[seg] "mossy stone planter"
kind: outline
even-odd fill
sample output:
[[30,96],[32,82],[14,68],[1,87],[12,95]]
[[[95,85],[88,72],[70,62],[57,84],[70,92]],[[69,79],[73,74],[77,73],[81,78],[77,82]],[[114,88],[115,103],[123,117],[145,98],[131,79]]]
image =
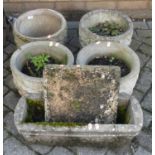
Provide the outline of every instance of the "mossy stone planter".
[[35,9],[37,10],[32,10],[25,13],[19,16],[15,22],[13,27],[14,37],[15,42],[17,45],[19,47],[24,44],[29,42],[36,41],[46,41],[44,40],[54,41],[58,42],[63,43],[66,41],[67,31],[67,23],[63,15],[56,11],[49,9]]
[[71,52],[68,48],[61,44],[57,42],[47,41],[38,41],[36,42],[32,42],[24,45],[19,49],[18,49],[12,54],[10,65],[13,77],[13,79],[14,83],[18,90],[21,95],[26,96],[30,94],[38,94],[42,95],[43,88],[42,83],[43,78],[32,77],[22,73],[21,71],[24,64],[28,58],[28,54],[29,56],[31,53],[32,56],[37,55],[42,53],[45,54],[45,53],[52,57],[57,59],[63,62],[66,61],[66,65],[72,65],[74,62],[74,58]]
[[139,103],[136,98],[132,96],[128,104],[128,107],[126,103],[127,110],[126,114],[129,118],[127,123],[123,124],[88,124],[80,126],[75,124],[69,125],[61,124],[61,127],[59,123],[51,124],[47,122],[40,123],[36,123],[30,122],[32,123],[25,122],[26,117],[27,119],[28,113],[28,108],[29,108],[25,97],[21,97],[16,106],[14,116],[14,121],[18,131],[25,139],[26,140],[31,143],[41,143],[51,145],[68,145],[66,146],[75,145],[80,145],[84,144],[88,145],[91,144],[99,146],[110,145],[122,147],[126,144],[130,142],[135,136],[139,134],[143,125],[143,115],[142,110]]
[[[89,12],[82,17],[80,21],[79,28],[79,37],[82,48],[83,47],[91,43],[93,43],[99,41],[112,41],[119,42],[126,45],[130,45],[133,33],[133,24],[130,18],[122,13],[117,11],[111,10],[106,10],[100,9],[102,10],[96,10]],[[118,23],[124,27],[126,27],[126,31],[123,33],[119,35],[113,36],[101,36],[94,33],[89,30],[89,28],[100,23],[102,23],[106,21],[114,21]]]
[[113,42],[97,42],[89,45],[80,50],[77,57],[76,64],[82,65],[86,65],[92,60],[97,57],[108,56],[112,56],[123,61],[124,61],[129,68],[130,70],[129,74],[128,74],[120,79],[120,84],[119,93],[125,93],[131,95],[136,84],[137,80],[139,76],[140,68],[140,61],[137,55],[132,49],[125,45],[119,43]]

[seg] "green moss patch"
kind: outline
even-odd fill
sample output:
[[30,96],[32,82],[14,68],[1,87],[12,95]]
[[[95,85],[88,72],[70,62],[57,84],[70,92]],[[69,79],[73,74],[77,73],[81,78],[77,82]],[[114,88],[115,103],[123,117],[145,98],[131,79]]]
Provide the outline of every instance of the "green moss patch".
[[43,101],[39,100],[37,100],[27,99],[28,111],[27,110],[28,114],[25,120],[25,122],[37,122],[46,120],[44,118],[44,105]]
[[127,106],[123,105],[118,107],[117,116],[117,124],[128,124],[130,120],[130,116],[127,111]]
[[87,125],[83,123],[69,122],[37,122],[34,124],[39,125],[48,126],[59,127],[63,127],[64,126],[69,127],[73,127]]

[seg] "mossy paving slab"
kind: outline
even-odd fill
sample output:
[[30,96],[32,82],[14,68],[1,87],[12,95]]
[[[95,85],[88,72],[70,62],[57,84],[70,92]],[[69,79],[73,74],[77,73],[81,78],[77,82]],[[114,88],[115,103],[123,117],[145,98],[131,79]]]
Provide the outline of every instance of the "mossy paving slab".
[[116,119],[117,112],[119,80],[120,78],[120,68],[114,66],[108,67],[110,66],[75,66],[53,65],[47,65],[45,68],[43,77],[44,85],[45,110],[45,120],[55,122],[69,122],[92,123],[114,123]]

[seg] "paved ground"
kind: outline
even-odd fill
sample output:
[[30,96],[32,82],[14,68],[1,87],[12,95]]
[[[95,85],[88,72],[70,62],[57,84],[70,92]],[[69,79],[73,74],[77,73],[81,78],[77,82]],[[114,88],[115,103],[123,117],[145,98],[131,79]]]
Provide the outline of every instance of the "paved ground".
[[[15,107],[20,96],[17,91],[13,84],[12,77],[9,65],[10,57],[16,48],[12,40],[8,41],[8,45],[4,49],[4,60],[3,58],[4,66],[4,76],[3,74],[4,82],[4,109],[3,107],[4,115],[4,154],[7,155],[71,155],[75,154],[80,155],[131,155],[151,155],[152,148],[152,26],[151,28],[152,22],[150,21],[143,22],[139,21],[134,23],[134,27],[135,26],[132,44],[131,43],[131,48],[135,50],[139,57],[141,62],[141,69],[140,76],[134,91],[134,94],[139,100],[143,109],[144,115],[144,126],[142,131],[139,136],[136,137],[132,142],[130,147],[126,149],[118,150],[110,150],[106,148],[102,148],[84,147],[86,146],[80,147],[70,147],[66,148],[62,147],[52,147],[34,144],[35,145],[30,145],[26,142],[24,140],[18,133],[14,125],[13,116]],[[78,22],[69,23],[69,40],[67,46],[71,49],[75,56],[79,50],[78,33],[77,26],[78,28]]]

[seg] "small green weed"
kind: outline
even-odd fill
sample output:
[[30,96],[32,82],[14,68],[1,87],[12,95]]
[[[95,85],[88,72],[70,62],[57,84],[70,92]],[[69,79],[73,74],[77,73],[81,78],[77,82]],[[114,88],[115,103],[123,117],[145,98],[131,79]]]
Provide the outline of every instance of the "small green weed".
[[45,68],[44,67],[48,61],[49,57],[49,55],[45,54],[38,54],[40,55],[33,56],[29,56],[29,59],[35,67],[38,72],[41,68]]

